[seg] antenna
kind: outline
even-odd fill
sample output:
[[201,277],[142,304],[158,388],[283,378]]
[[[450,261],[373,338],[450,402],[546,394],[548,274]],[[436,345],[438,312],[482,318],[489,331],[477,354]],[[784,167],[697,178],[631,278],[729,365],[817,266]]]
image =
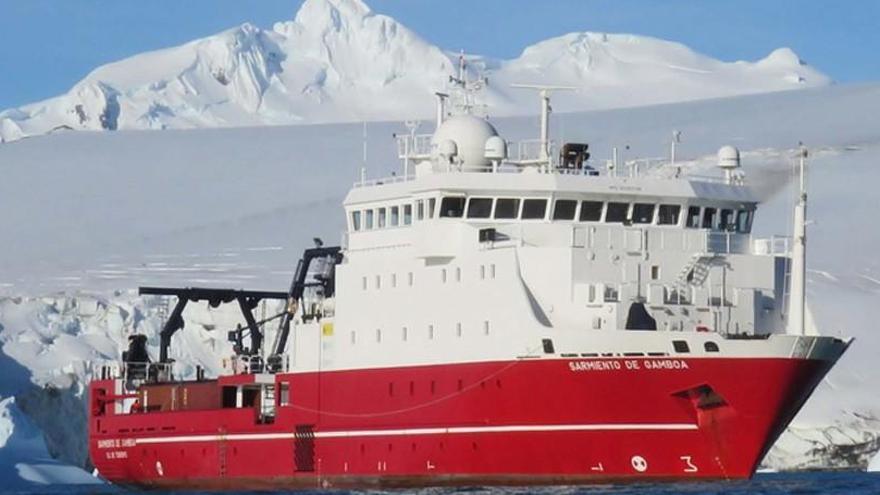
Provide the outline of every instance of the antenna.
[[408,120],[404,122],[406,127],[409,131],[409,137],[405,140],[404,161],[404,179],[408,178],[409,174],[409,160],[410,154],[415,153],[416,131],[420,125],[420,121],[416,120]]
[[567,86],[560,86],[529,84],[512,84],[511,87],[516,88],[537,90],[541,101],[540,134],[541,152],[540,159],[549,164],[550,159],[549,138],[549,115],[552,110],[550,103],[550,95],[552,91],[570,90],[573,91],[578,88]]
[[671,147],[670,154],[670,164],[674,166],[676,159],[676,150],[677,144],[681,142],[681,131],[677,130],[673,130],[672,135]]
[[476,92],[481,90],[488,85],[488,78],[483,75],[484,66],[477,69],[477,77],[473,79],[468,79],[468,67],[467,54],[462,50],[459,55],[458,73],[457,76],[449,76],[449,82],[452,88],[450,93],[456,97],[453,101],[456,106],[460,108],[465,113],[470,114],[476,105],[474,95]]
[[363,122],[362,143],[362,163],[360,173],[361,185],[364,185],[366,181],[367,154],[367,122],[365,121]]
[[439,128],[444,121],[446,116],[446,100],[449,96],[448,94],[440,92],[435,92],[435,96],[437,97],[436,122],[436,128]]

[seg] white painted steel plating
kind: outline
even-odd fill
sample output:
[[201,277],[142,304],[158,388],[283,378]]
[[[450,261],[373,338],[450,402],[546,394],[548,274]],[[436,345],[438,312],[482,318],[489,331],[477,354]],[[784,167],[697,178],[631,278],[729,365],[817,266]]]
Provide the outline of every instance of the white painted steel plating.
[[809,152],[803,147],[798,155],[799,182],[798,201],[794,208],[793,233],[793,242],[792,246],[790,284],[791,284],[787,332],[793,335],[804,335],[806,331],[805,324],[806,302],[806,221],[807,200],[805,163]]

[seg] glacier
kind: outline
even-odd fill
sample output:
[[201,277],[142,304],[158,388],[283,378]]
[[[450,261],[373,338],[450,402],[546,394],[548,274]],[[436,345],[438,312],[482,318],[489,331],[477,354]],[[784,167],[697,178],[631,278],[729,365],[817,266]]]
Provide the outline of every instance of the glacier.
[[[61,96],[0,112],[0,142],[65,130],[174,129],[396,120],[433,115],[432,93],[443,90],[450,74],[455,74],[458,55],[431,44],[393,18],[375,13],[360,0],[306,0],[294,18],[264,29],[248,23],[183,45],[141,54],[97,68]],[[628,34],[576,32],[549,39],[525,48],[519,57],[507,61],[479,55],[470,56],[472,69],[481,68],[492,82],[484,97],[495,115],[514,115],[538,111],[528,92],[511,88],[512,83],[549,83],[577,88],[576,93],[560,94],[555,104],[570,111],[626,107],[829,85],[831,78],[806,64],[789,48],[779,48],[757,62],[722,62],[696,52],[679,43]]]

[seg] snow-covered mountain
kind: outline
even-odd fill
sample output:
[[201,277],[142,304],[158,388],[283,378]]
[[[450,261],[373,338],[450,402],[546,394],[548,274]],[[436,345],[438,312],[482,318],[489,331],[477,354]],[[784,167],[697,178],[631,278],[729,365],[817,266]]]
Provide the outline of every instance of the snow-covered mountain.
[[[457,63],[457,56],[432,45],[394,19],[374,13],[360,0],[306,0],[294,19],[263,30],[249,23],[181,46],[145,53],[97,68],[64,95],[0,113],[0,142],[64,129],[93,130],[186,128],[389,120],[430,116],[433,108],[429,95],[444,88]],[[556,37],[526,48],[516,60],[495,60],[477,56],[475,66],[484,65],[491,82],[485,97],[495,115],[523,114],[535,107],[528,92],[510,88],[510,83],[540,83],[573,86],[579,91],[560,95],[556,103],[570,111],[640,105],[793,89],[828,84],[830,78],[803,63],[793,51],[782,47],[760,61],[724,63],[695,52],[681,44],[640,36],[583,32]]]

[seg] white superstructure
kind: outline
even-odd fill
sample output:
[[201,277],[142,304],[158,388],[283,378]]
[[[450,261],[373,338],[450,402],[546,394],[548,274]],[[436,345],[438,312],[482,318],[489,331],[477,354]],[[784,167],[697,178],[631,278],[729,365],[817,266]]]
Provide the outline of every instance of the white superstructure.
[[[458,114],[447,114],[446,95],[441,93],[436,131],[429,135],[404,134],[398,137],[399,156],[403,163],[399,175],[356,182],[344,201],[346,225],[343,262],[335,268],[335,294],[332,300],[317,301],[319,318],[300,320],[291,357],[295,369],[344,369],[547,357],[644,356],[805,356],[823,352],[805,332],[802,281],[792,274],[789,238],[757,239],[750,233],[758,202],[741,167],[739,150],[728,145],[719,150],[716,176],[688,176],[674,163],[639,161],[619,163],[616,156],[601,166],[594,165],[585,144],[565,143],[558,147],[548,139],[548,87],[539,87],[543,107],[541,139],[510,143],[468,103]],[[799,331],[788,331],[790,293],[800,298],[791,304]]]

